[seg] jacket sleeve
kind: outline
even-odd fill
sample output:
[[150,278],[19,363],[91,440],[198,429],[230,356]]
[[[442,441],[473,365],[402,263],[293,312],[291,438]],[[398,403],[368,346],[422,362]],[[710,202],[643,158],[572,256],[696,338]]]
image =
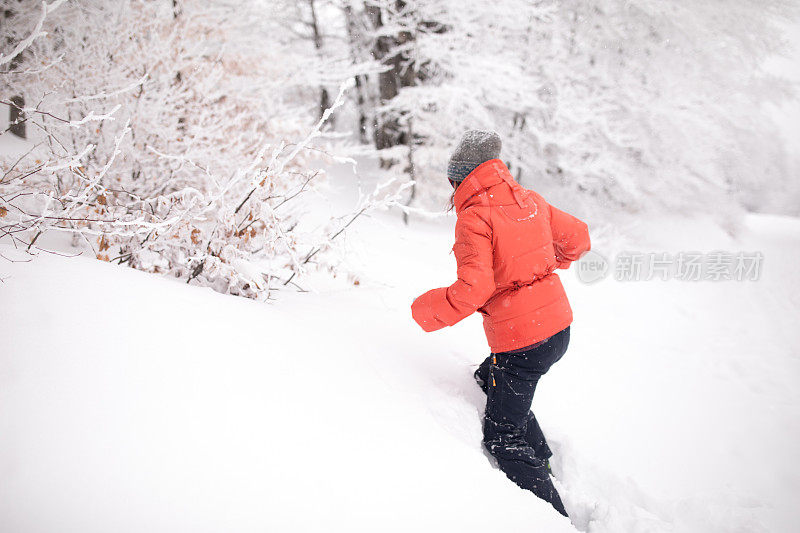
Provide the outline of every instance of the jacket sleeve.
[[434,289],[423,294],[414,301],[411,307],[413,318],[425,331],[429,332],[453,325],[471,314],[483,305],[495,291],[492,244],[492,230],[488,222],[481,217],[478,210],[470,209],[461,213],[456,224],[456,239],[453,248],[457,263],[457,281],[448,287]]
[[557,268],[568,268],[571,262],[578,260],[591,248],[589,233],[587,224],[573,216],[552,206],[549,206],[550,216],[550,223],[557,264]]

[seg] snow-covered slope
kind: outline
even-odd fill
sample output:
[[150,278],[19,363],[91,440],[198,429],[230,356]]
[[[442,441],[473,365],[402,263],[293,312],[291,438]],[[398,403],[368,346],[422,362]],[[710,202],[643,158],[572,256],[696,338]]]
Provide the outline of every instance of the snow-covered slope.
[[92,260],[43,256],[28,265],[15,265],[2,288],[0,390],[0,530],[11,532],[238,531],[466,530],[503,524],[516,531],[534,522],[551,531],[572,531],[569,523],[531,495],[515,489],[499,471],[493,470],[479,448],[481,392],[468,381],[469,363],[484,351],[478,343],[467,354],[441,340],[422,338],[409,318],[403,295],[378,287],[285,298],[275,306],[229,297]]
[[[410,320],[409,305],[418,292],[453,281],[452,219],[401,224],[393,214],[362,219],[345,238],[349,264],[361,273],[358,286],[343,282],[309,294],[285,293],[273,304],[255,303],[89,259],[42,255],[31,263],[2,263],[0,276],[0,532],[341,531],[575,531],[568,521],[494,469],[480,448],[480,420],[484,399],[470,375],[488,351],[477,316],[436,334],[425,334]],[[576,314],[569,353],[540,383],[534,406],[557,454],[554,466],[565,503],[577,528],[594,532],[661,531],[795,531],[800,514],[794,504],[800,494],[800,408],[798,347],[800,220],[751,216],[738,242],[711,228],[670,226],[671,243],[652,224],[637,244],[641,250],[698,249],[761,250],[765,255],[764,274],[758,282],[601,282],[585,286],[569,271],[562,274]]]

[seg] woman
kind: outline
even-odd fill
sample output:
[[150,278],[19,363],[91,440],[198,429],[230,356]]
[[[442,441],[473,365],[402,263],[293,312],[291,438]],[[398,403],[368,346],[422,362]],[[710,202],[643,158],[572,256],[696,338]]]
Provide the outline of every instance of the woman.
[[539,195],[515,182],[505,164],[500,159],[501,141],[497,133],[474,130],[465,133],[449,162],[448,177],[454,189],[453,201],[457,214],[454,250],[458,279],[452,286],[431,290],[417,298],[412,305],[412,317],[426,331],[431,332],[456,323],[476,311],[481,313],[491,354],[477,369],[475,377],[487,396],[482,443],[511,480],[550,503],[565,517],[566,512],[549,475],[549,458],[552,453],[530,408],[538,380],[567,350],[572,312],[555,268],[566,268],[590,249],[590,242],[587,225],[576,218],[551,206]]

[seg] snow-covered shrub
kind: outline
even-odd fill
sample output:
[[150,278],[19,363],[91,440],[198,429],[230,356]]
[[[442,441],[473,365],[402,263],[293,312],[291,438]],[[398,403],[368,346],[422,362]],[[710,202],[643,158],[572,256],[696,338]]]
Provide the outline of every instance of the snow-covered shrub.
[[[3,94],[22,94],[28,134],[35,147],[18,161],[7,158],[0,187],[0,239],[36,250],[38,236],[49,231],[68,231],[92,247],[98,258],[126,263],[144,271],[166,273],[229,293],[256,297],[284,284],[313,265],[325,265],[323,250],[344,221],[334,221],[315,231],[298,231],[297,198],[325,177],[323,170],[309,166],[311,146],[351,85],[346,72],[338,69],[340,90],[321,120],[309,96],[319,87],[308,71],[321,71],[319,60],[286,42],[281,12],[265,3],[197,0],[155,2],[90,0],[52,3],[42,11],[40,2],[8,0],[0,4],[14,12],[13,25],[5,27],[9,43],[22,43],[32,36],[13,68],[0,76]],[[367,196],[363,208],[377,199]],[[37,23],[48,34],[39,36]]]

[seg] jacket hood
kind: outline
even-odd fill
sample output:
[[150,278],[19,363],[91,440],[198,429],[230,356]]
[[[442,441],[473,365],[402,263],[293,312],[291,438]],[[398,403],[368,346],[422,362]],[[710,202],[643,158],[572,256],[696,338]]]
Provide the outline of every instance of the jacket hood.
[[454,203],[457,214],[469,207],[478,205],[489,206],[499,206],[515,204],[525,208],[528,204],[524,190],[513,178],[505,163],[499,159],[491,159],[481,164],[472,171],[457,188],[454,198]]

